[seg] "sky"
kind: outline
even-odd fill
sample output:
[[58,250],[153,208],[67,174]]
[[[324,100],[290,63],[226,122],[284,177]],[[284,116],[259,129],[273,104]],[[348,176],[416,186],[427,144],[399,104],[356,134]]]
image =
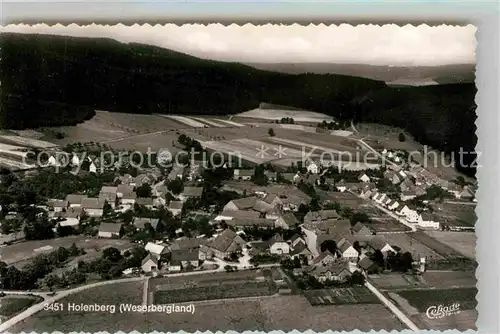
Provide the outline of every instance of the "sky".
[[459,26],[443,25],[439,26],[385,25],[360,25],[354,26],[346,24],[334,25],[266,25],[256,26],[248,24],[241,26],[234,24],[227,27],[219,24],[201,25],[193,24],[178,26],[173,24],[161,25],[95,25],[79,26],[75,24],[64,26],[59,24],[50,26],[44,24],[28,25],[9,25],[0,28],[4,32],[36,33],[86,37],[108,37],[125,43],[136,42],[154,45],[185,53],[202,58],[249,63],[359,63],[373,65],[412,66],[429,66],[455,64],[475,63],[476,29],[473,25]]

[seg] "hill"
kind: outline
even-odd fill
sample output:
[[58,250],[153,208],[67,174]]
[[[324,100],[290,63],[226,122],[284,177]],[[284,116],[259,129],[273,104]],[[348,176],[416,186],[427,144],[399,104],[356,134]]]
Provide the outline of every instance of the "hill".
[[158,47],[139,44],[123,44],[111,39],[78,38],[47,35],[29,35],[5,33],[0,35],[1,60],[0,75],[2,86],[0,101],[0,128],[24,129],[43,126],[75,124],[91,117],[95,109],[143,114],[154,113],[221,115],[234,114],[256,108],[262,100],[272,104],[292,106],[298,109],[311,110],[345,120],[354,118],[404,127],[421,142],[449,152],[454,151],[459,147],[475,148],[475,88],[473,84],[440,85],[421,87],[388,87],[384,82],[364,78],[333,74],[292,74],[264,71],[246,65],[201,59]]
[[440,84],[465,83],[472,83],[475,79],[475,64],[457,64],[437,66],[381,66],[362,64],[341,64],[319,63],[299,63],[295,64],[287,63],[279,63],[271,64],[253,63],[249,65],[259,69],[274,71],[292,74],[308,73],[325,74],[335,74],[357,76],[387,82],[391,82],[401,80],[405,80],[408,85],[412,85],[411,81],[417,82],[431,79]]

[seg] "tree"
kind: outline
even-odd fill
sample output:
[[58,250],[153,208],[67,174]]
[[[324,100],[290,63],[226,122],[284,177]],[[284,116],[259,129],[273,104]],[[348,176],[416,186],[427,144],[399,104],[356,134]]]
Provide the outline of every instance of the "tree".
[[69,257],[70,256],[69,251],[65,248],[63,247],[59,247],[57,251],[57,256],[58,262],[62,263],[66,261]]
[[383,268],[385,267],[385,261],[383,253],[379,250],[375,250],[370,259],[380,267]]
[[184,187],[184,185],[182,179],[178,178],[175,179],[170,181],[167,185],[167,189],[171,191],[174,195],[177,195],[181,193]]
[[152,190],[151,186],[147,183],[145,183],[138,187],[137,187],[135,191],[136,191],[137,197],[142,198],[147,198],[152,196]]
[[337,246],[335,241],[333,240],[327,240],[323,242],[322,242],[320,246],[321,253],[322,252],[328,251],[334,255],[336,254],[337,250]]
[[405,135],[402,133],[400,133],[398,137],[398,139],[400,142],[404,142],[406,139]]
[[111,247],[104,249],[102,254],[102,258],[108,260],[112,262],[117,262],[121,260],[122,258],[122,256],[120,252],[117,248]]
[[275,136],[275,132],[273,128],[270,128],[268,131],[269,136],[274,137]]
[[357,271],[353,272],[349,280],[350,284],[353,285],[363,285],[365,282],[365,277],[360,271],[356,270]]

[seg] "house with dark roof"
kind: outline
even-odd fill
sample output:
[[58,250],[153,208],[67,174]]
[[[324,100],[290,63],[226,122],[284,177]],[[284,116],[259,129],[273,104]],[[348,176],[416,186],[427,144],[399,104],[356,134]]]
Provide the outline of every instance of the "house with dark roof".
[[179,271],[183,269],[196,269],[199,265],[199,249],[185,249],[181,250],[171,250],[171,259],[168,266],[169,271]]
[[123,228],[121,223],[106,223],[104,222],[100,224],[100,225],[98,233],[98,236],[102,238],[120,238],[123,232]]
[[315,258],[313,260],[313,265],[318,266],[325,266],[336,261],[337,257],[337,255],[336,254],[332,254],[330,251],[326,250],[320,254]]
[[234,169],[233,174],[233,179],[236,180],[251,180],[251,179],[254,175],[254,170],[252,169]]
[[212,252],[213,256],[222,259],[226,258],[231,256],[231,253],[235,252],[241,249],[245,242],[241,237],[232,230],[226,229],[220,234],[212,241],[206,245],[208,251]]
[[289,255],[293,260],[297,257],[302,259],[303,258],[307,259],[307,263],[308,263],[313,260],[313,256],[312,252],[308,249],[307,245],[304,243],[299,242],[292,248],[291,249]]
[[327,220],[334,219],[339,219],[342,217],[335,211],[337,210],[322,210],[320,211],[311,211],[307,213],[304,217],[304,223],[307,224],[316,224]]
[[149,209],[152,209],[153,207],[154,199],[151,197],[143,198],[139,197],[138,199],[137,197],[135,204],[140,205],[138,206],[143,206]]
[[116,193],[118,198],[122,198],[125,194],[129,194],[134,192],[134,187],[128,184],[120,184],[117,186],[117,190]]
[[371,260],[370,259],[369,257],[365,256],[361,258],[358,263],[358,267],[361,268],[364,273],[369,274],[377,273],[379,268],[378,269],[378,265]]
[[392,252],[396,253],[396,252],[388,243],[384,237],[379,235],[374,235],[368,242],[368,247],[375,251],[376,250],[380,250],[384,255],[390,252]]
[[73,194],[69,194],[66,196],[66,200],[67,202],[69,207],[81,207],[81,206],[83,199],[87,198],[89,196],[85,195]]
[[184,201],[190,198],[201,198],[203,191],[203,187],[187,186],[185,186],[181,194],[179,196],[180,199]]
[[149,224],[155,231],[159,223],[159,219],[157,218],[151,218],[139,217],[135,217],[133,220],[133,225],[138,229],[145,229],[147,225],[145,224]]
[[89,217],[102,217],[104,208],[105,201],[101,200],[98,198],[84,198],[81,203],[81,207],[86,213]]
[[373,231],[364,224],[360,222],[358,222],[352,227],[352,231],[357,235],[372,235],[373,233]]
[[280,215],[275,221],[275,223],[276,227],[280,227],[284,229],[290,229],[294,228],[300,224],[300,223],[294,214],[290,212]]
[[171,212],[174,217],[177,216],[182,213],[184,202],[180,201],[171,200],[167,208],[168,211]]
[[343,262],[332,262],[322,266],[312,266],[307,270],[308,274],[314,276],[319,282],[332,281],[336,281],[340,282],[344,281],[351,276],[349,269],[347,264]]
[[307,246],[307,244],[304,238],[299,234],[295,234],[290,238],[289,242],[292,249],[293,248],[297,246],[298,244],[302,244]]
[[227,225],[236,228],[234,229],[243,230],[244,228],[253,227],[257,227],[263,229],[272,229],[275,227],[274,220],[263,218],[236,218],[229,220],[225,220],[225,221]]

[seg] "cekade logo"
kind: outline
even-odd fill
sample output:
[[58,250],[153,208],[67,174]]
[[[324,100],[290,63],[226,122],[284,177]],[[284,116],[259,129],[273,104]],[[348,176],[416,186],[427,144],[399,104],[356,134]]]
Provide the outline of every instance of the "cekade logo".
[[428,318],[433,319],[438,319],[455,314],[461,313],[460,312],[460,305],[459,303],[455,303],[447,306],[440,305],[436,306],[431,306],[427,309],[426,314]]

